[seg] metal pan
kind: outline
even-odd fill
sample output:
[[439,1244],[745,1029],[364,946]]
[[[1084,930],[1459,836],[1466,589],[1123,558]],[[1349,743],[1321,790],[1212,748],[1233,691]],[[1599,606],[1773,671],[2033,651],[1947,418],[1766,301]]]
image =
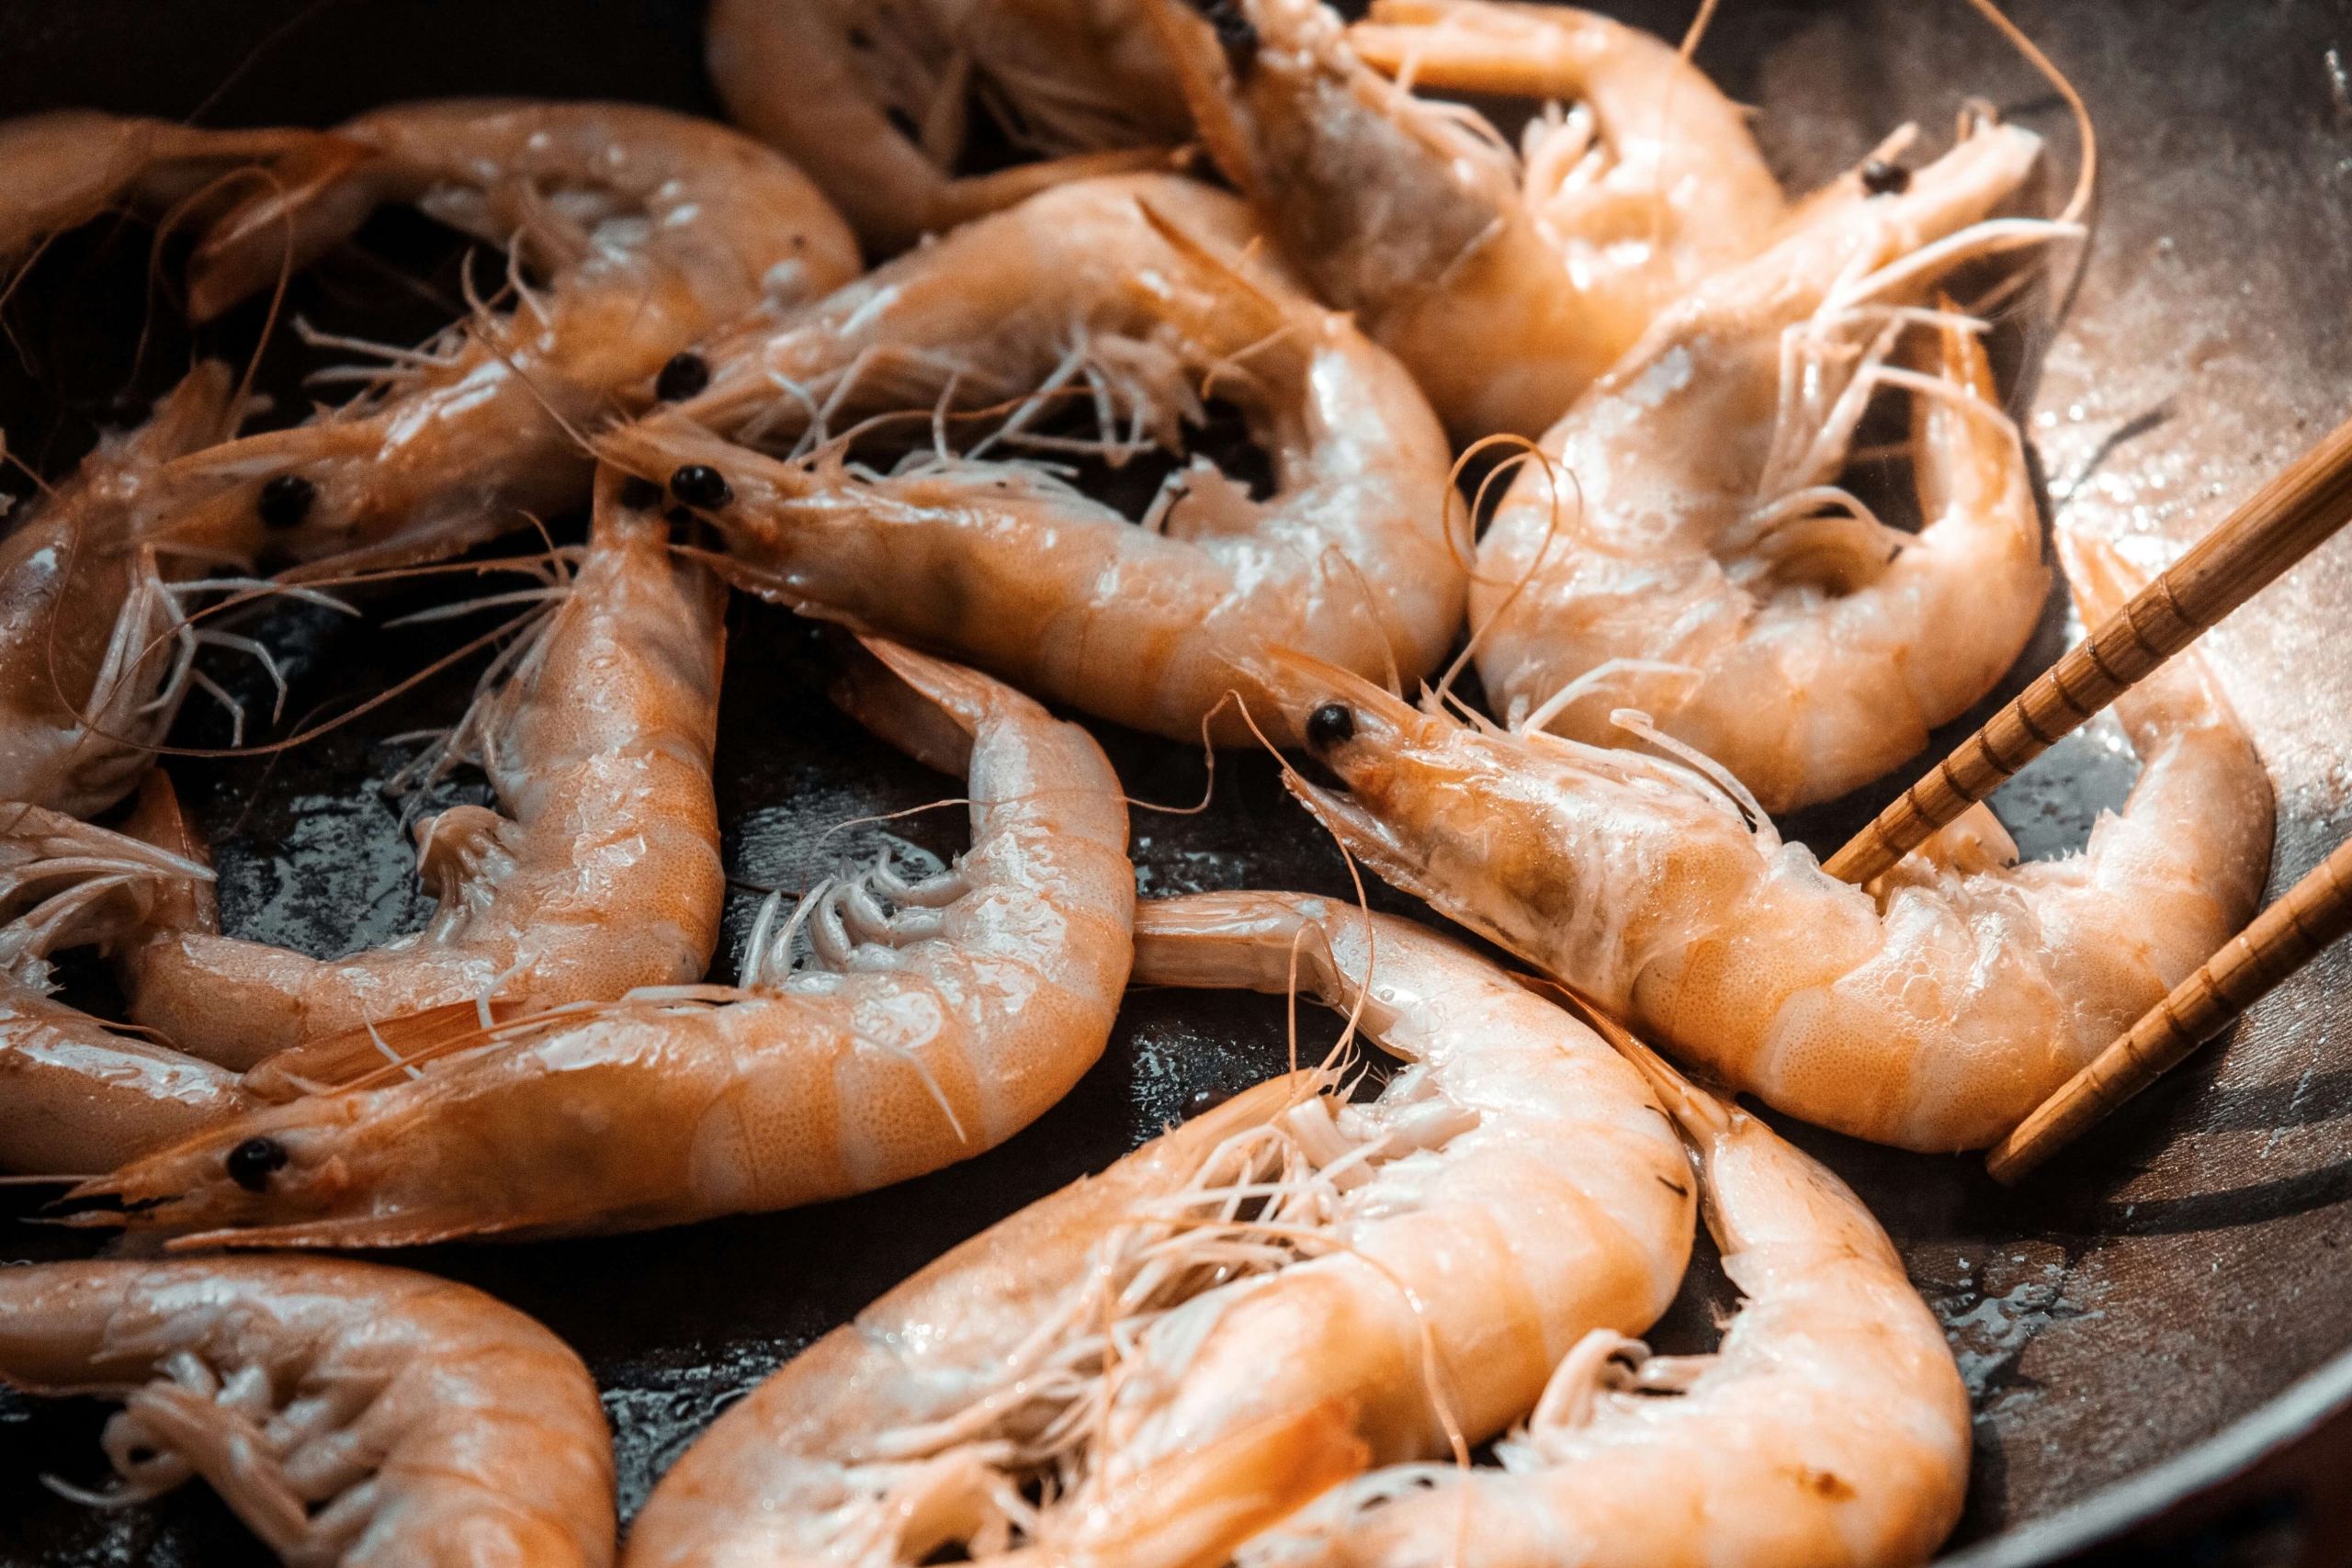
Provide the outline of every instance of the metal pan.
[[[1970,1506],[1951,1547],[1964,1562],[2340,1561],[2352,1424],[2352,1162],[2343,1152],[2351,956],[2323,959],[2253,1011],[2220,1052],[2178,1073],[2018,1192],[1996,1190],[1971,1160],[1911,1156],[1792,1129],[1872,1202],[1949,1330],[1978,1405]],[[2336,49],[2352,45],[2352,6],[2305,0],[2253,6],[2018,0],[2014,16],[2073,76],[2097,116],[2107,179],[2083,290],[2041,361],[2029,424],[2051,511],[2159,559],[2339,419],[2352,401],[2352,104]],[[605,1241],[438,1249],[399,1259],[477,1282],[545,1320],[580,1348],[601,1382],[618,1438],[624,1515],[718,1409],[872,1296],[959,1238],[1136,1144],[1203,1088],[1238,1087],[1282,1063],[1281,1008],[1256,998],[1137,993],[1103,1061],[1061,1107],[1002,1150],[944,1175],[840,1205]],[[598,5],[390,0],[7,0],[0,5],[0,113],[85,105],[233,124],[334,119],[391,99],[466,92],[638,98],[707,112],[692,0]],[[1827,176],[1906,117],[1938,134],[1972,94],[2072,149],[2063,106],[1959,0],[1727,5],[1700,60],[1758,114],[1759,136],[1792,187]],[[398,755],[372,739],[453,716],[461,691],[425,689],[267,772],[254,761],[174,764],[218,845],[230,929],[323,954],[383,940],[423,918],[391,810],[372,793]],[[832,822],[956,793],[833,715],[794,671],[798,638],[786,616],[743,605],[732,650],[718,775],[731,872],[750,883],[792,885],[872,840],[817,838]],[[2338,540],[2206,639],[2275,776],[2281,810],[2272,891],[2286,887],[2350,830],[2352,542]],[[187,361],[164,308],[144,365],[133,370],[146,236],[86,237],[51,259],[6,309],[22,352],[0,353],[0,414],[18,450],[67,461],[123,387],[152,387]],[[38,1473],[96,1480],[98,1405],[0,1400],[0,1563],[259,1562],[261,1551],[199,1486],[149,1506],[102,1516],[49,1495]],[[1201,816],[1136,815],[1136,861],[1146,893],[1250,885],[1347,891],[1338,856],[1317,841],[1264,758],[1231,758]],[[1995,802],[2030,854],[2073,847],[2130,784],[2130,760],[2094,729],[2062,745]],[[288,619],[271,634],[300,665],[293,708],[388,683],[434,646]],[[1183,748],[1102,730],[1131,792],[1181,805],[1199,798],[1204,770]],[[1673,1348],[1700,1348],[1727,1287],[1702,1265],[1659,1336]],[[1825,852],[1908,780],[1901,776],[1788,826]],[[78,1256],[85,1236],[9,1226],[0,1257]],[[404,266],[438,265],[431,239],[391,221],[368,237]],[[328,315],[373,288],[379,321],[405,319],[357,272],[309,300]],[[1998,699],[2045,665],[2064,637],[2056,606]],[[960,830],[953,811],[897,825],[902,838],[946,852]],[[1639,5],[1630,19],[1679,32],[1690,6]],[[300,357],[278,346],[263,372],[289,392]],[[729,942],[741,941],[754,892],[730,908]],[[200,714],[183,726],[199,742],[220,726]]]

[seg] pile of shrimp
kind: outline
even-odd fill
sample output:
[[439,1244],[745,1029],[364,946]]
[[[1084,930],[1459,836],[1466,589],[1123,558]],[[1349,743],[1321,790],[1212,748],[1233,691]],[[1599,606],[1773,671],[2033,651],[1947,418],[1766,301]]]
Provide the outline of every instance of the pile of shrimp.
[[[2101,540],[2045,533],[1994,330],[2046,328],[2088,231],[2097,144],[2074,89],[1985,0],[1973,0],[2077,111],[2080,174],[2062,202],[2043,141],[1973,99],[1940,152],[1907,124],[1818,191],[1784,191],[1738,105],[1678,44],[1583,10],[1490,0],[1379,0],[1353,25],[1317,0],[718,0],[706,19],[710,75],[733,126],[634,104],[460,99],[382,106],[334,128],[214,130],[71,110],[0,124],[0,304],[60,237],[99,220],[144,221],[198,342],[274,332],[310,269],[350,256],[378,209],[406,206],[471,241],[442,325],[413,345],[287,325],[353,395],[286,411],[212,354],[7,519],[0,582],[0,1169],[65,1189],[43,1217],[116,1238],[115,1257],[0,1270],[0,1381],[118,1400],[97,1505],[138,1504],[198,1475],[288,1563],[918,1564],[952,1556],[1205,1568],[1922,1562],[1960,1517],[1971,1415],[1952,1357],[1889,1238],[1851,1191],[1729,1097],[1883,1144],[1941,1152],[1988,1145],[2251,918],[2271,851],[2270,784],[2211,672],[2186,655],[2117,705],[2143,773],[2082,854],[2027,866],[1982,806],[1865,888],[1837,884],[1771,818],[1882,779],[2003,681],[2045,614],[2054,553],[2086,626],[2143,581]],[[867,1193],[993,1149],[1048,1111],[1103,1056],[1129,984],[1309,996],[1346,1019],[1329,1056],[1256,1085],[964,1242],[783,1366],[675,1461],[617,1547],[610,1435],[587,1369],[550,1331],[483,1294],[338,1251],[676,1226]],[[375,618],[390,586],[484,577],[409,619],[512,615],[414,678],[486,653],[464,711],[386,782],[435,908],[421,931],[324,960],[233,930],[182,759],[287,751],[345,721],[288,724],[271,616]],[[718,955],[729,872],[714,777],[733,589],[785,607],[835,705],[956,792],[970,847],[937,868],[885,854],[765,895],[738,963]],[[1292,819],[1492,948],[1351,901],[1270,888],[1139,901],[1114,726],[1208,749],[1304,750]],[[1744,1300],[1713,1355],[1652,1355],[1703,1218]],[[1517,132],[1442,92],[1526,107]]]

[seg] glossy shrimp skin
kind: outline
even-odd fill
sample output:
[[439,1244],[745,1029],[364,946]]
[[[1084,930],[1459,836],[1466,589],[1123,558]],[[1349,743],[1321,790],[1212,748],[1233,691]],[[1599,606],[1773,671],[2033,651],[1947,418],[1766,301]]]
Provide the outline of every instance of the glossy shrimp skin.
[[1746,1113],[1690,1087],[1650,1057],[1661,1093],[1691,1140],[1708,1222],[1743,1302],[1713,1355],[1654,1359],[1641,1343],[1598,1332],[1561,1364],[1532,1418],[1497,1449],[1503,1469],[1399,1468],[1355,1481],[1238,1554],[1246,1568],[1702,1568],[1733,1562],[1747,1568],[1895,1568],[1926,1561],[1959,1518],[1973,1442],[1969,1401],[1941,1329],[1911,1284],[1884,1231],[1844,1183]]
[[[1983,224],[2036,170],[2040,141],[2015,128],[1984,127],[1912,177],[1903,192],[1834,201],[1758,257],[1711,278],[1659,317],[1636,346],[1578,400],[1542,442],[1555,463],[1522,469],[1482,543],[1471,605],[1482,679],[1499,710],[1544,712],[1549,728],[1597,745],[1621,738],[1607,716],[1621,705],[1644,709],[1662,730],[1723,762],[1772,812],[1838,796],[1898,765],[1994,685],[2031,636],[2048,593],[2041,527],[2018,434],[2001,411],[1973,324],[1950,311],[1925,313],[1928,288],[1955,264],[2002,247],[2035,244],[2056,230],[2018,219]],[[1891,382],[1914,397],[1913,463],[1925,526],[1915,536],[1888,528],[1836,481],[1871,391]],[[1939,377],[1885,364],[1909,333],[1931,339],[1940,331]]]
[[[1458,443],[1502,431],[1535,437],[1638,338],[1655,312],[1708,274],[1760,249],[1782,217],[1782,198],[1736,106],[1663,40],[1599,16],[1565,7],[1419,0],[1374,6],[1371,20],[1350,30],[1320,0],[1236,0],[1216,26],[1160,0],[1154,10],[1218,166],[1249,195],[1281,248],[1329,303],[1350,311],[1415,374]],[[1521,161],[1488,128],[1453,107],[1419,99],[1384,69],[1409,83],[1577,102],[1575,115],[1536,120]]]
[[232,1072],[150,1041],[115,1032],[93,1017],[53,998],[48,964],[51,954],[79,944],[121,941],[154,901],[179,886],[209,878],[206,868],[138,840],[28,803],[0,802],[0,1169],[33,1174],[69,1175],[109,1168],[254,1109],[261,1101],[243,1089]]
[[199,1474],[289,1568],[433,1563],[605,1568],[615,1553],[611,1440],[594,1385],[577,1357],[546,1328],[479,1292],[420,1273],[340,1260],[215,1258],[186,1262],[64,1262],[0,1269],[0,1377],[28,1392],[122,1399],[103,1439],[121,1480],[92,1502],[157,1495]]
[[[1640,1077],[1582,1025],[1468,951],[1409,923],[1302,895],[1238,892],[1144,903],[1137,911],[1136,977],[1144,983],[1285,990],[1293,979],[1341,1012],[1363,1003],[1366,1030],[1409,1064],[1369,1103],[1328,1094],[1329,1074],[1273,1082],[984,1235],[890,1295],[730,1412],[664,1482],[640,1519],[628,1561],[640,1565],[779,1561],[910,1564],[951,1543],[983,1560],[1020,1541],[1049,1560],[1213,1564],[1253,1522],[1268,1522],[1354,1466],[1445,1452],[1451,1431],[1479,1441],[1532,1404],[1552,1363],[1595,1326],[1650,1322],[1672,1297],[1688,1255],[1693,1206],[1679,1143]],[[904,1328],[928,1314],[976,1327],[935,1347]],[[1048,1505],[1026,1513],[1007,1499],[1041,1472],[1057,1477]],[[1245,1194],[1268,1197],[1266,1213],[1239,1217]],[[1121,1348],[1105,1368],[1104,1330]]]
[[[611,1232],[789,1206],[865,1190],[940,1168],[1002,1142],[1057,1100],[1102,1051],[1129,965],[1134,891],[1124,800],[1105,757],[1088,735],[985,677],[877,643],[882,664],[859,667],[845,699],[864,720],[922,759],[968,773],[974,847],[953,870],[909,886],[886,865],[814,888],[774,942],[773,905],[755,933],[742,987],[674,987],[470,1032],[426,1060],[265,1111],[75,1190],[151,1194],[164,1201],[127,1219],[234,1244],[328,1247],[412,1245],[457,1235]],[[795,968],[795,936],[805,931],[812,952]]]
[[380,109],[338,127],[317,149],[291,156],[274,170],[279,187],[244,203],[215,223],[190,264],[191,310],[201,319],[274,282],[288,256],[299,265],[350,234],[379,204],[403,202],[494,245],[509,246],[540,281],[514,285],[515,308],[502,315],[482,308],[420,351],[395,350],[356,400],[296,427],[248,437],[178,466],[193,495],[181,525],[204,534],[243,528],[298,558],[386,564],[447,554],[519,524],[523,512],[549,516],[586,497],[592,469],[578,435],[641,403],[637,389],[701,334],[770,298],[816,296],[858,270],[855,243],[818,191],[786,160],[724,127],[649,107],[618,104],[545,104],[488,99],[420,103]]
[[[1250,739],[1229,692],[1266,720],[1245,668],[1253,651],[1272,644],[1304,648],[1376,679],[1432,670],[1460,622],[1470,547],[1449,535],[1448,458],[1442,433],[1401,366],[1275,274],[1238,271],[1250,220],[1234,198],[1174,178],[1137,176],[1061,186],[899,259],[773,331],[711,344],[712,386],[671,413],[614,431],[598,447],[607,459],[659,482],[703,468],[723,479],[723,495],[674,491],[726,536],[732,581],[800,611],[944,650],[1045,696],[1152,733],[1197,741],[1208,714],[1220,744]],[[1241,409],[1274,466],[1274,492],[1261,501],[1201,460],[1177,473],[1140,527],[1023,457],[1026,418],[1074,387],[1091,390],[1104,449],[1131,454],[1141,432],[1176,451],[1202,380]],[[830,408],[842,420],[894,409],[925,414],[1010,402],[1023,405],[966,456],[944,446],[885,476],[860,469],[810,432],[804,407]],[[783,444],[800,430],[808,449],[778,458],[746,451],[722,435]]]
[[107,437],[0,540],[0,797],[86,818],[106,810],[138,784],[177,711],[189,681],[181,660],[193,634],[180,597],[187,581],[222,560],[222,554],[166,540],[156,476],[167,462],[223,440],[233,432],[238,414],[226,366],[207,361],[191,371],[138,430]]
[[[440,750],[442,768],[469,759],[488,771],[503,813],[462,805],[416,823],[422,875],[440,904],[427,930],[377,949],[329,961],[220,934],[213,902],[198,886],[164,901],[118,962],[131,1018],[164,1031],[185,1050],[240,1068],[315,1038],[456,1002],[496,1002],[522,1012],[701,979],[715,947],[724,882],[711,773],[724,644],[724,590],[704,568],[673,557],[662,515],[623,503],[621,475],[607,471],[598,485],[594,535],[575,576],[548,589],[555,597]],[[164,785],[153,793],[133,829],[185,855],[202,852]]]
[[[715,0],[705,19],[708,69],[732,120],[803,167],[841,209],[871,254],[884,257],[1059,183],[1161,164],[1191,130],[1183,99],[1131,0]],[[967,134],[967,100],[976,96],[1020,148],[1044,156],[987,174],[954,175]]]
[[[2083,854],[2019,865],[2000,826],[1980,807],[1868,890],[1828,878],[1804,846],[1781,844],[1762,815],[1681,765],[1536,733],[1473,728],[1413,709],[1351,678],[1292,662],[1289,702],[1348,792],[1293,787],[1368,865],[1647,1032],[1672,1052],[1792,1114],[1863,1138],[1928,1152],[1982,1147],[1996,1139],[2222,944],[2252,914],[2269,862],[2274,805],[2263,766],[2211,675],[2195,656],[2182,656],[2115,705],[2143,768],[2120,817],[2102,816]],[[2132,578],[2111,551],[2080,540],[2068,547],[2086,624],[2127,599]]]

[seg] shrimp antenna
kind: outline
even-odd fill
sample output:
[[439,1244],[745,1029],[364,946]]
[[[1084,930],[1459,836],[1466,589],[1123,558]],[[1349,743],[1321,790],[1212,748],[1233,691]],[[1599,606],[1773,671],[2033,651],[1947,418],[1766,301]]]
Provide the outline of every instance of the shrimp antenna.
[[1692,58],[1718,7],[1719,0],[1702,0],[1701,6],[1686,31],[1678,51],[1682,59],[1687,62]]
[[1216,715],[1230,702],[1238,705],[1240,701],[1238,692],[1229,687],[1213,706],[1203,715],[1200,726],[1201,740],[1207,776],[1202,799],[1196,805],[1189,807],[1173,807],[1141,800],[1123,794],[1122,802],[1136,808],[1166,815],[1194,815],[1205,810],[1213,800],[1216,752],[1211,735],[1211,724]]
[[2086,270],[2089,244],[2087,227],[2094,217],[2097,196],[2098,147],[2095,127],[2086,104],[2069,79],[2054,65],[2030,38],[2001,11],[1994,0],[1968,0],[1968,4],[1989,22],[2054,87],[2071,109],[2078,128],[2081,154],[2075,185],[2058,221],[2086,224],[2084,243],[2052,319],[2063,319],[2070,309]]
[[[1526,569],[1499,604],[1474,631],[1454,660],[1447,667],[1432,694],[1442,701],[1450,699],[1452,684],[1470,661],[1487,630],[1498,622],[1520,595],[1529,587],[1558,535],[1563,518],[1558,479],[1564,472],[1576,490],[1577,512],[1583,511],[1582,487],[1573,469],[1556,463],[1535,443],[1517,434],[1504,434],[1482,437],[1458,457],[1447,483],[1448,507],[1462,468],[1479,451],[1492,445],[1517,445],[1522,450],[1484,476],[1470,508],[1473,529],[1492,481],[1508,469],[1514,470],[1531,459],[1541,463],[1545,472],[1550,510],[1546,528]],[[1472,581],[1481,581],[1473,565]]]

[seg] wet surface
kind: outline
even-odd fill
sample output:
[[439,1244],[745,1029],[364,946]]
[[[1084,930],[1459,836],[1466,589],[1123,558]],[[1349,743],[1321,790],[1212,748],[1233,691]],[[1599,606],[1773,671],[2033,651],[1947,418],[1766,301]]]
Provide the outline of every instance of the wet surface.
[[[1977,1406],[1977,1459],[1958,1544],[2052,1513],[2208,1437],[2352,1344],[2350,959],[2341,952],[2305,970],[2233,1032],[2018,1193],[1994,1188],[1973,1160],[1912,1156],[1789,1127],[1871,1201],[1950,1334]],[[2080,296],[2041,365],[2026,423],[2054,512],[2159,566],[2352,405],[2352,114],[2324,52],[2352,44],[2352,7],[2304,2],[2245,7],[2181,4],[2012,7],[2084,91],[2105,137],[2103,214]],[[941,1175],[849,1202],[610,1240],[428,1249],[397,1258],[476,1283],[548,1322],[587,1359],[616,1426],[624,1515],[714,1414],[785,1359],[946,1247],[1156,1133],[1197,1089],[1239,1089],[1286,1062],[1282,1005],[1271,998],[1135,993],[1102,1060],[1064,1103],[999,1151]],[[225,80],[212,123],[329,119],[395,97],[466,90],[609,94],[702,107],[692,6],[505,6],[85,2],[73,8],[0,3],[0,106],[90,104],[181,115]],[[279,763],[175,761],[173,772],[217,843],[229,929],[324,955],[380,941],[423,922],[397,809],[376,790],[413,751],[385,738],[454,719],[466,696],[463,677],[437,681]],[[1971,93],[2072,148],[2064,107],[1963,6],[1877,4],[1726,6],[1700,57],[1735,96],[1759,106],[1758,136],[1792,186],[1833,174],[1906,117],[1939,139]],[[956,784],[899,759],[828,708],[796,667],[800,640],[786,616],[738,604],[718,779],[732,891],[717,978],[727,976],[761,898],[897,843],[946,855],[963,841],[958,807],[832,832],[839,823],[956,795]],[[2338,540],[2208,640],[2280,792],[2275,896],[2352,829],[2343,605],[2352,602],[2352,544]],[[187,360],[166,309],[133,377],[136,325],[115,303],[142,288],[145,235],[133,230],[55,256],[7,309],[17,347],[0,367],[0,412],[17,450],[56,468],[126,383],[152,391]],[[0,1563],[244,1564],[265,1555],[200,1485],[141,1508],[100,1515],[42,1492],[39,1472],[96,1483],[98,1404],[0,1397]],[[1197,815],[1136,813],[1137,884],[1148,895],[1249,885],[1347,893],[1345,868],[1259,756],[1222,758],[1211,807]],[[2029,854],[2079,846],[2097,810],[2118,804],[2132,770],[2111,730],[2094,728],[2059,747],[1995,802]],[[274,626],[296,683],[288,713],[388,684],[457,639],[290,618]],[[1198,752],[1098,727],[1131,795],[1189,807],[1207,782]],[[305,299],[321,324],[379,322],[406,308],[379,271],[354,261]],[[1681,1299],[1654,1337],[1663,1350],[1703,1349],[1731,1295],[1705,1247]],[[1785,826],[1826,852],[1909,780],[1910,770]],[[2068,632],[2058,596],[2002,691],[1937,739],[1947,746],[2056,655]],[[80,1256],[86,1236],[10,1226],[0,1257]],[[447,260],[433,231],[392,230],[380,247],[428,279]],[[1632,18],[1676,34],[1689,6],[1631,6]],[[285,388],[300,357],[279,340],[263,384]],[[191,712],[180,739],[217,744],[219,716]],[[1300,1049],[1318,1053],[1336,1026],[1306,1014]],[[223,667],[242,695],[266,702],[255,677]]]

